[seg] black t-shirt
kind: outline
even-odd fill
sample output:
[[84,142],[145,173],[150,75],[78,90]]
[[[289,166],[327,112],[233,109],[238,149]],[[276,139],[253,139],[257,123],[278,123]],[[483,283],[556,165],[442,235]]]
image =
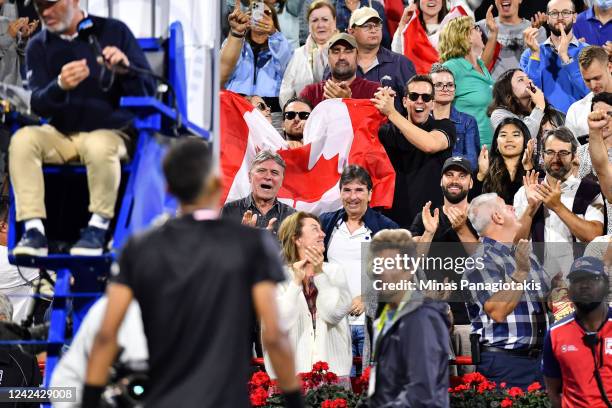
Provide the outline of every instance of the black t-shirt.
[[[439,225],[434,235],[428,256],[430,257],[453,258],[462,258],[466,259],[469,256],[463,246],[449,219],[443,211],[442,206],[438,206],[439,214]],[[448,301],[452,310],[455,324],[469,324],[470,322],[465,303],[466,295],[458,290],[452,292]],[[425,272],[428,279],[434,279],[441,283],[446,278],[451,282],[455,282],[459,288],[462,275],[461,271],[443,270],[426,270]],[[413,236],[421,236],[425,231],[422,219],[422,213],[418,213],[409,229]],[[479,236],[468,219],[466,224],[476,238]]]
[[[36,357],[26,353],[14,346],[2,346],[0,349],[0,387],[8,387],[12,388],[19,387],[40,387],[42,383],[42,377]],[[26,402],[12,403],[10,402],[0,403],[0,408],[8,408],[12,407],[27,408],[36,408],[40,407],[40,403]],[[4,338],[1,340],[19,340],[15,338]]]
[[432,154],[425,153],[407,141],[399,129],[390,123],[382,126],[379,132],[379,138],[388,155],[396,173],[396,179],[393,206],[384,213],[404,228],[409,228],[416,214],[421,212],[423,207],[427,201],[432,201],[432,207],[442,205],[443,198],[440,186],[441,170],[445,160],[451,156],[456,137],[454,123],[447,119],[437,120],[430,117],[426,122],[418,126],[422,129],[429,132],[435,130],[441,131],[448,137],[449,147],[442,151]]
[[112,280],[129,286],[140,305],[145,333],[148,341],[150,374],[150,391],[146,407],[250,407],[247,386],[251,356],[250,339],[254,317],[252,287],[263,281],[279,282],[285,279],[279,255],[280,250],[272,235],[264,231],[239,225],[229,220],[196,221],[190,214],[179,218],[170,220],[160,227],[130,239],[121,253],[118,273]]

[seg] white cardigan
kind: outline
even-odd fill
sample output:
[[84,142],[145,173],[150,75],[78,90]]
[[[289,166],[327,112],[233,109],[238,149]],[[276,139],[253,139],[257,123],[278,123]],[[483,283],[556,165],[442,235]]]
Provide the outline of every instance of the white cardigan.
[[[352,355],[351,336],[347,317],[351,307],[352,300],[345,277],[339,264],[323,263],[323,271],[314,277],[314,283],[318,290],[316,302],[317,311],[316,324],[316,332],[313,328],[312,319],[302,287],[294,282],[292,269],[287,271],[288,279],[277,286],[277,294],[281,323],[287,330],[294,353],[297,373],[310,372],[313,364],[319,361],[324,361],[328,363],[331,371],[340,376],[349,376],[352,364]],[[267,351],[264,348],[264,359],[266,371],[272,378],[276,378],[271,365]]]
[[309,36],[304,46],[295,49],[292,57],[284,73],[279,93],[279,103],[282,108],[288,100],[295,96],[299,96],[300,92],[307,86],[314,83],[320,82],[323,78],[324,71],[328,64],[327,51],[327,46],[322,49],[318,49],[311,36]]

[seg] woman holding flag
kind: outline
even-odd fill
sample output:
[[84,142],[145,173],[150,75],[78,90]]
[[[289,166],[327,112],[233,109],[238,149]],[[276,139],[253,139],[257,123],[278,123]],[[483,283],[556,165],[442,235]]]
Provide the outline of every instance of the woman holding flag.
[[449,11],[446,0],[411,0],[409,6],[405,8],[393,37],[392,46],[392,51],[405,55],[409,59],[414,62],[418,74],[428,73],[432,65],[439,61],[438,45],[440,32],[449,21],[458,17],[466,15],[472,15],[472,9],[462,0],[454,0],[450,2],[451,10]]

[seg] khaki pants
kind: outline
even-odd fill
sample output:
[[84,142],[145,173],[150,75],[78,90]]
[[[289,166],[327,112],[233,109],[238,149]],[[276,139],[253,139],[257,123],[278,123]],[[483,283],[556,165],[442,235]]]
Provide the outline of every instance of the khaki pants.
[[117,130],[102,129],[90,132],[77,133],[66,136],[50,125],[23,127],[12,136],[9,148],[9,172],[15,195],[17,222],[35,218],[47,218],[44,203],[44,183],[42,164],[64,164],[72,162],[82,162],[86,167],[90,201],[88,208],[90,212],[111,219],[114,215],[114,209],[119,187],[121,173],[120,160],[128,157],[125,141],[126,135]]

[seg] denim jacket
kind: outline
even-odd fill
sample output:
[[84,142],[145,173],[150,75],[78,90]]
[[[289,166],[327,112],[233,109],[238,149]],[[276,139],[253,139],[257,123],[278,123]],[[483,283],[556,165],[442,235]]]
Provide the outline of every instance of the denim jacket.
[[450,119],[455,126],[456,132],[456,141],[453,150],[453,156],[462,156],[470,161],[473,169],[478,169],[478,156],[480,152],[480,140],[477,122],[473,116],[459,111],[452,107],[451,108]]
[[268,38],[268,49],[260,51],[256,60],[251,47],[248,41],[244,41],[240,56],[233,73],[232,74],[226,85],[226,89],[238,93],[249,95],[258,95],[264,97],[278,97],[284,72],[291,58],[293,52],[289,43],[282,33],[276,32]]

